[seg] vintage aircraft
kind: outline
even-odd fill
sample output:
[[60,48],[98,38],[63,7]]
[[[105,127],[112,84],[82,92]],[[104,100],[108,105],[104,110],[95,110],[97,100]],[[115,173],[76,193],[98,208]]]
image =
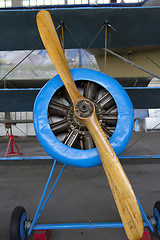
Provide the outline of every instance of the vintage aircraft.
[[[119,80],[124,87],[146,87],[153,76],[159,77],[159,40],[160,38],[158,29],[159,15],[159,6],[144,6],[148,1],[144,1],[136,4],[115,4],[97,5],[69,6],[65,7],[61,6],[44,7],[50,11],[56,27],[59,27],[58,32],[59,36],[62,37],[61,29],[64,23],[65,49],[81,48],[85,49],[95,55],[100,70],[104,72],[105,59],[105,27],[107,24],[107,48],[113,52],[107,52],[107,74]],[[0,51],[25,50],[35,50],[44,48],[39,36],[35,21],[35,17],[40,7],[29,8],[7,9],[0,10],[0,20],[4,23],[0,25],[1,39]],[[20,91],[16,92],[9,89],[4,91],[1,89],[0,112],[9,111],[32,111],[35,98],[39,90],[33,88],[38,86],[34,80],[26,83],[34,89]],[[129,88],[127,91],[133,103],[135,109],[154,108],[158,108],[160,104],[159,97],[159,89]],[[122,57],[135,63],[143,68],[149,70],[146,72],[141,70],[118,58],[117,55]],[[19,81],[18,89],[25,87],[24,81]],[[44,83],[40,82],[39,87]],[[152,96],[154,90],[154,99]],[[117,53],[116,57],[113,53]],[[2,88],[5,86],[1,85]]]
[[[13,29],[19,33],[18,35],[7,30],[9,24],[4,24],[2,31],[6,32],[7,36],[4,34],[2,38],[1,50],[7,50],[3,47],[7,45],[8,50],[29,49],[37,49],[45,47],[59,75],[55,77],[47,83],[38,95],[34,107],[34,121],[37,137],[48,154],[52,157],[66,165],[70,165],[80,167],[91,167],[96,166],[102,163],[105,171],[118,209],[122,220],[122,224],[125,229],[128,239],[137,240],[142,238],[144,225],[153,228],[148,220],[135,196],[131,186],[124,172],[116,155],[120,154],[124,149],[128,142],[133,128],[133,109],[132,104],[126,93],[119,83],[109,76],[102,73],[86,69],[77,69],[70,71],[67,63],[52,20],[52,18],[56,26],[60,26],[61,29],[70,27],[73,36],[69,34],[70,32],[65,31],[65,48],[77,48],[78,45],[71,40],[71,36],[76,39],[79,36],[79,47],[92,50],[100,63],[102,58],[106,59],[106,52],[108,47],[110,54],[126,55],[130,58],[133,53],[138,62],[140,52],[142,53],[151,61],[153,65],[157,64],[153,57],[157,56],[159,49],[159,33],[156,29],[160,11],[160,7],[142,7],[140,3],[131,7],[125,5],[93,6],[62,8],[48,8],[39,12],[39,9],[22,9],[12,11],[8,10],[0,12],[0,16],[5,23],[5,17],[14,24]],[[26,229],[29,236],[33,229],[38,229],[37,221],[40,214],[40,206],[33,221],[27,225],[26,213],[23,208],[16,208],[13,213],[11,219],[11,239],[26,239]],[[128,77],[127,69],[122,75],[111,55],[109,55],[107,61],[111,63],[113,68],[107,65],[110,70],[108,74],[114,77]],[[139,68],[138,71],[143,70],[144,75],[133,72],[133,77],[142,77],[150,75],[159,78],[159,72],[152,72],[153,68],[149,69],[144,66]],[[1,93],[3,106],[0,105],[1,111],[7,111],[24,109],[21,103],[17,106],[9,104],[7,108]],[[159,234],[160,201],[155,203],[155,210],[154,223]],[[26,111],[31,108],[30,102],[26,99]],[[96,48],[102,48],[102,57],[99,58],[99,49],[97,54]],[[149,99],[147,107],[153,104],[153,99]],[[64,134],[63,139],[58,140],[59,135]],[[17,90],[12,89],[10,92],[17,94]],[[18,223],[16,232],[15,230],[15,222]],[[9,90],[0,90],[6,94]],[[36,14],[39,34],[36,25]],[[125,59],[129,64],[136,65]],[[145,104],[143,95],[142,106]],[[129,32],[130,26],[132,26],[132,32]],[[144,89],[140,89],[141,96]],[[154,29],[150,29],[151,23]],[[32,89],[28,91],[32,95]],[[55,226],[49,226],[53,230]],[[135,95],[136,90],[132,89]],[[44,225],[38,228],[43,229]],[[137,21],[141,24],[137,26]],[[42,37],[42,42],[38,34]],[[78,84],[74,84],[73,79]],[[58,117],[58,122],[54,120]],[[64,118],[59,121],[59,117]],[[83,30],[83,34],[79,33]]]

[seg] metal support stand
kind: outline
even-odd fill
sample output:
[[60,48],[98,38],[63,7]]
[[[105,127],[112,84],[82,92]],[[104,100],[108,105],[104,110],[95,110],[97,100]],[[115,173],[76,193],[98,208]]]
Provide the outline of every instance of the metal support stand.
[[[5,157],[9,156],[22,155],[22,152],[21,154],[14,139],[14,137],[16,137],[18,136],[14,136],[12,133],[12,126],[10,123],[10,136],[8,132],[7,131],[7,135],[9,135],[9,140],[5,155]],[[14,152],[13,145],[14,147],[14,144],[17,150],[17,152]],[[10,146],[10,151],[8,154],[9,148]]]
[[[42,213],[48,201],[64,170],[66,166],[67,165],[64,165],[55,182],[47,197],[45,201],[44,200],[49,185],[57,162],[56,163],[56,159],[54,162],[50,173],[44,190],[40,201],[36,212],[33,220],[30,227],[28,227],[28,237],[32,232],[34,230],[44,230],[63,229],[84,229],[111,228],[123,228],[123,223],[121,222],[97,222],[93,223],[90,221],[87,223],[75,223],[47,224],[38,224],[38,220]],[[152,225],[147,217],[138,200],[137,199],[140,208],[144,224],[144,227],[148,227],[153,233],[154,231],[153,227]],[[26,231],[27,229],[27,225],[28,225],[26,221]]]

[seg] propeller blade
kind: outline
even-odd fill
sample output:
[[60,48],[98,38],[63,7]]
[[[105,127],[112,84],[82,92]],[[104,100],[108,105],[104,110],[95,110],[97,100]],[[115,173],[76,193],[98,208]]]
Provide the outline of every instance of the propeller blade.
[[126,232],[127,236],[129,240],[137,240],[142,238],[143,234],[143,222],[138,204],[132,188],[130,183],[117,157],[114,151],[102,129],[94,112],[89,118],[85,119],[81,118],[81,122],[87,127],[94,141],[101,159],[102,163],[104,169],[110,185],[116,204]]
[[75,103],[79,100],[83,98],[79,92],[73,80],[70,72],[69,67],[64,54],[54,25],[50,14],[49,12],[45,10],[40,10],[42,11],[39,11],[36,18],[37,20],[37,24],[39,32],[45,48],[47,51],[54,65],[64,84],[74,104]]
[[51,17],[49,13],[45,10],[41,10],[37,15],[37,23],[40,35],[42,39],[44,45],[68,92],[72,100],[74,105],[74,109],[76,117],[88,128],[94,141],[98,151],[106,174],[118,209],[121,218],[128,238],[130,240],[140,240],[143,235],[143,223],[140,210],[135,196],[133,190],[127,177],[117,157],[108,140],[99,123],[95,113],[95,108],[91,101],[82,97],[74,83],[64,54],[60,43]]

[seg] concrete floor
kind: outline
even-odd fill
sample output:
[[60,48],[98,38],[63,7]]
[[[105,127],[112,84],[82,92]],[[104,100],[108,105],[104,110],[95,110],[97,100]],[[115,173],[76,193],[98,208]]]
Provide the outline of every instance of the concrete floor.
[[[103,221],[116,222],[120,220],[107,180],[102,167],[86,169],[75,168],[68,166],[65,170],[58,184],[55,189],[55,191],[47,205],[45,210],[38,223],[82,222],[87,222],[90,220],[93,222]],[[40,161],[30,161],[16,162],[0,161],[0,240],[9,240],[9,228],[10,216],[15,206],[24,206],[27,212],[28,218],[33,218],[52,165],[52,160]],[[123,166],[129,178],[135,192],[139,200],[147,215],[152,215],[153,207],[155,202],[160,199],[160,167],[159,160],[150,160],[149,164],[131,164],[128,159]],[[123,229],[96,229],[92,230],[53,230],[51,239],[60,240],[70,240],[74,239],[79,240],[102,240],[106,239],[123,240],[127,239]],[[141,140],[126,151],[124,154],[159,154],[159,137],[160,133],[150,133],[146,135],[142,133],[134,134],[129,144],[131,144],[141,138]],[[17,143],[24,156],[37,155],[47,155],[45,153],[35,138],[18,138]],[[0,157],[4,156],[7,145],[7,138],[0,138]],[[55,170],[54,180],[62,167],[60,163]],[[157,235],[152,233],[152,240],[158,239]]]

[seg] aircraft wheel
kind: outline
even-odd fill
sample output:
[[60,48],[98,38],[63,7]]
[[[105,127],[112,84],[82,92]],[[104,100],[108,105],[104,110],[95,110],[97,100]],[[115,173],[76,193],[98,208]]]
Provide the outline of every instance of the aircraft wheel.
[[[93,167],[101,164],[100,158],[91,136],[89,132],[84,125],[77,120],[75,116],[72,102],[64,87],[64,86],[58,74],[45,85],[37,96],[34,106],[33,116],[35,131],[38,139],[45,151],[56,160],[68,165],[79,167]],[[87,69],[72,69],[71,72],[73,78],[81,94],[88,99],[94,102],[96,114],[100,124],[111,144],[116,154],[119,155],[125,148],[129,141],[133,129],[134,113],[132,104],[127,94],[121,85],[114,79],[102,73]]]
[[26,211],[23,207],[19,206],[15,208],[12,213],[10,223],[10,240],[25,240],[27,236],[27,232],[25,228],[25,223],[27,219],[27,216]]
[[156,221],[156,225],[155,225],[158,236],[160,237],[160,201],[157,201],[154,206],[154,212],[153,213]]

